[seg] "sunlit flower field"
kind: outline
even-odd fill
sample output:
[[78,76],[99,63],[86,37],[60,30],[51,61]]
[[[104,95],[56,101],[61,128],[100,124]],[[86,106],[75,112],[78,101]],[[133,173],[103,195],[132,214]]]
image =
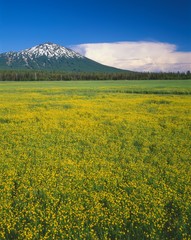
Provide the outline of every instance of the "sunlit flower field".
[[90,89],[64,87],[60,88],[55,83],[50,87],[46,87],[46,83],[38,83],[40,87],[27,87],[27,84],[19,83],[14,88],[14,83],[6,83],[11,86],[3,89],[0,85],[0,239],[27,239],[31,240],[44,239],[99,239],[103,240],[112,239],[126,240],[143,239],[179,239],[191,239],[191,163],[190,159],[191,139],[191,95],[180,94],[135,94],[117,90],[113,87]]

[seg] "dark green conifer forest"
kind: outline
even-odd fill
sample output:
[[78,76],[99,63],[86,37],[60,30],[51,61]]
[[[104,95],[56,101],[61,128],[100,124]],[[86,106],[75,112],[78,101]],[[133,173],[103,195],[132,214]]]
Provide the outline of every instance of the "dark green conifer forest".
[[181,80],[191,79],[191,74],[190,70],[185,73],[179,73],[181,72],[174,73],[170,73],[162,72],[158,73],[146,72],[129,72],[107,73],[96,73],[78,72],[80,73],[72,72],[60,72],[54,71],[56,72],[45,71],[41,71],[11,70],[1,70],[0,73],[0,81],[59,81],[82,80],[135,80]]

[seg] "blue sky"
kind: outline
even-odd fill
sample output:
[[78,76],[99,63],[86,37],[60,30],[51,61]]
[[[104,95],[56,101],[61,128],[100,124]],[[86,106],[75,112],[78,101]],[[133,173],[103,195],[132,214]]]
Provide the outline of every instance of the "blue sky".
[[78,49],[86,54],[86,44],[90,44],[93,51],[95,44],[106,43],[111,47],[111,44],[119,43],[164,43],[171,47],[170,51],[187,53],[191,53],[191,0],[120,0],[113,1],[105,0],[72,0],[68,1],[60,0],[35,0],[31,1],[17,0],[0,0],[0,53],[8,51],[16,51],[31,47],[38,44],[46,42],[52,42],[57,43],[63,46],[71,46],[75,49]]

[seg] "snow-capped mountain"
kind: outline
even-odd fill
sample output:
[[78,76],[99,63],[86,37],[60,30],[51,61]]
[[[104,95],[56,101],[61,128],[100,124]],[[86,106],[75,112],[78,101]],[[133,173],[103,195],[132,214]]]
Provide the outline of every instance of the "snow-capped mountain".
[[46,44],[41,44],[28,49],[22,51],[17,53],[17,55],[21,55],[23,58],[27,57],[32,58],[30,59],[37,58],[42,56],[46,56],[49,58],[55,57],[57,59],[61,57],[72,58],[76,58],[74,57],[80,58],[84,58],[84,57],[70,49],[57,45],[59,44],[49,43],[44,43]]
[[68,48],[63,47],[57,44],[51,43],[45,43],[17,52],[9,52],[0,54],[0,69],[26,69],[49,70],[55,70],[73,72],[71,71],[80,72],[117,72],[121,70],[100,64],[83,56]]

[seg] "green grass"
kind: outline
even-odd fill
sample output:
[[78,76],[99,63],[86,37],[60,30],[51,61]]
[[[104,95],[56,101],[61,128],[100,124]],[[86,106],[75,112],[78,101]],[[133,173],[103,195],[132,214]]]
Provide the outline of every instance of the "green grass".
[[138,93],[146,93],[171,94],[169,93],[178,94],[191,94],[191,80],[122,80],[116,81],[111,81],[46,81],[40,82],[36,81],[32,82],[0,82],[0,91],[2,92],[7,91],[5,92],[20,91],[32,91],[30,90],[39,91],[50,91],[54,89],[60,92],[65,92],[69,90],[85,91],[87,90],[90,92],[94,91],[95,92],[108,92],[106,91],[115,92]]

